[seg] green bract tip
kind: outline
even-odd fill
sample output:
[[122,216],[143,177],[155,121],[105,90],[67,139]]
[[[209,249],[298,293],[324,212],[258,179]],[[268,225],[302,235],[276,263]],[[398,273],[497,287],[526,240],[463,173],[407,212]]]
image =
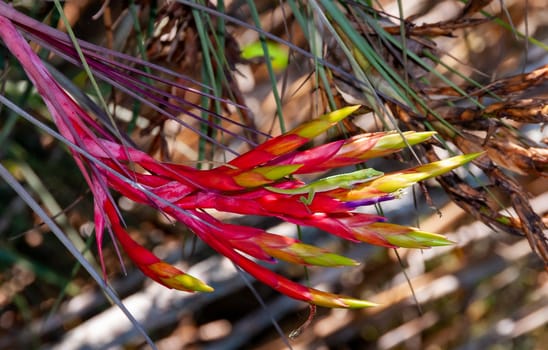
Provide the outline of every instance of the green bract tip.
[[345,107],[323,115],[316,119],[302,125],[292,130],[291,133],[296,134],[302,137],[307,138],[312,138],[322,133],[332,126],[336,123],[342,120],[347,117],[361,107],[358,105],[353,106]]
[[425,141],[437,133],[435,132],[417,132],[407,131],[409,132],[398,133],[394,133],[383,136],[379,140],[372,149],[375,150],[398,149],[406,147],[408,145],[414,145]]
[[356,309],[379,306],[380,304],[364,300],[351,298],[342,298],[343,302],[347,304],[349,308]]
[[164,282],[171,287],[177,289],[183,289],[200,292],[211,292],[215,290],[213,288],[202,281],[188,274],[183,275],[178,275],[174,277],[164,279]]
[[423,172],[428,173],[430,177],[438,176],[452,170],[469,162],[481,156],[485,152],[481,152],[477,153],[473,153],[456,156],[414,168],[414,171],[419,172]]
[[416,230],[418,231],[412,231],[408,233],[396,235],[389,235],[385,236],[386,240],[390,243],[396,246],[406,248],[425,249],[434,246],[444,246],[454,244],[454,243],[441,235],[423,231]]
[[327,307],[332,308],[348,308],[355,309],[378,306],[378,304],[369,301],[357,299],[349,297],[325,292],[314,289],[310,289],[311,294],[310,297],[310,302],[315,305]]
[[329,267],[355,266],[359,265],[359,262],[349,258],[339,255],[332,253],[325,253],[320,255],[314,256],[310,256],[302,257],[303,260],[308,264],[316,266]]
[[266,178],[270,180],[277,180],[289,175],[293,173],[303,165],[301,164],[293,164],[289,165],[284,165],[266,166],[259,168],[254,169],[253,171],[262,175]]

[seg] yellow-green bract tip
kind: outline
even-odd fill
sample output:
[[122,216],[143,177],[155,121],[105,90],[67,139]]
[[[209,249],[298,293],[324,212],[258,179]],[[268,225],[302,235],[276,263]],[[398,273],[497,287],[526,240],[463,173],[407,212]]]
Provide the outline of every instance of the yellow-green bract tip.
[[302,137],[307,138],[312,138],[316,136],[325,131],[333,125],[347,117],[360,108],[359,104],[354,106],[348,106],[323,115],[316,119],[302,125],[294,129],[291,133],[296,134]]
[[263,250],[273,257],[291,263],[302,264],[326,267],[358,266],[359,262],[349,258],[333,253],[321,248],[300,242],[297,242],[282,248],[277,248],[276,244],[272,245],[262,245]]
[[326,267],[333,267],[352,266],[356,266],[360,263],[354,260],[337,254],[331,253],[325,253],[320,255],[312,256],[306,256],[302,257],[304,262],[310,265]]
[[159,282],[171,288],[186,291],[192,291],[209,292],[213,291],[213,288],[196,278],[183,272],[174,266],[162,261],[157,261],[145,267],[144,272],[149,276]]
[[417,182],[441,175],[450,171],[469,162],[483,154],[484,153],[473,153],[453,157],[402,171],[389,174],[373,181],[367,185],[379,191],[387,193],[391,193],[398,190],[412,185]]
[[330,122],[335,123],[340,121],[347,117],[360,108],[360,105],[354,105],[352,106],[348,106],[334,111],[324,115],[319,118],[324,118]]
[[301,164],[293,164],[289,165],[284,165],[266,166],[258,168],[253,169],[237,175],[233,177],[234,182],[240,186],[250,188],[261,186],[267,184],[291,174],[303,165]]
[[369,301],[363,300],[358,299],[346,296],[334,294],[317,290],[315,289],[310,289],[311,294],[310,297],[310,303],[320,306],[332,308],[348,308],[355,309],[378,306],[378,304]]
[[270,180],[277,180],[291,174],[301,167],[302,167],[302,164],[292,164],[288,165],[284,165],[266,166],[259,168],[254,169],[253,171],[262,175],[266,178]]
[[473,160],[486,153],[484,150],[483,152],[481,152],[465,154],[459,157],[462,157],[462,163],[460,164],[464,164],[469,162]]
[[424,231],[417,230],[412,232],[396,235],[389,235],[385,236],[386,240],[390,243],[394,245],[399,247],[408,248],[423,249],[435,246],[445,246],[455,244],[442,235],[437,234]]
[[379,306],[380,304],[364,300],[351,298],[342,298],[343,302],[345,302],[348,306],[348,308],[356,309]]
[[168,278],[162,280],[169,286],[175,289],[183,290],[187,290],[201,292],[211,292],[215,290],[213,288],[202,281],[188,274],[180,275]]
[[475,159],[486,152],[480,152],[478,153],[473,153],[456,156],[414,168],[415,172],[424,172],[429,174],[428,178],[431,177],[438,176],[452,170],[469,162]]
[[408,131],[410,132],[398,133],[394,133],[383,136],[379,140],[372,149],[377,150],[396,149],[403,148],[409,145],[411,146],[425,141],[437,133],[433,131],[427,132],[416,132]]

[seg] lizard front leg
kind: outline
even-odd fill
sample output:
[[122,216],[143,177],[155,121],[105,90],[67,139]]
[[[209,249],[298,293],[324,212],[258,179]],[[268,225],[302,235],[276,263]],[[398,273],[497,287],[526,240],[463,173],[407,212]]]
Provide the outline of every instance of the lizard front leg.
[[315,194],[315,192],[313,188],[310,188],[307,196],[300,196],[299,201],[303,203],[308,211],[310,214],[311,212],[309,206],[312,202],[314,198]]

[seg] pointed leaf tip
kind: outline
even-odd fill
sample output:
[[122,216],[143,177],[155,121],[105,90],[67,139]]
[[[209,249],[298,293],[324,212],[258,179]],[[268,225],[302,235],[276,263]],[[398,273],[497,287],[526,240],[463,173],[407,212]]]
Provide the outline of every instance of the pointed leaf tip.
[[169,286],[175,289],[181,290],[201,292],[213,292],[214,288],[208,285],[202,281],[192,276],[187,274],[179,275],[166,279],[162,280]]
[[372,149],[373,150],[399,149],[407,146],[411,146],[423,142],[427,140],[437,133],[435,131],[423,132],[416,132],[408,131],[410,132],[398,133],[391,133],[381,137]]
[[202,281],[188,274],[186,274],[174,266],[161,261],[145,266],[145,268],[148,272],[147,275],[152,278],[168,287],[179,290],[186,291],[211,292],[214,290],[213,288]]
[[406,137],[407,142],[411,145],[413,145],[426,141],[438,133],[435,131],[427,131],[425,132],[415,132]]
[[303,166],[303,164],[291,164],[287,165],[266,166],[259,168],[254,169],[254,171],[262,175],[266,178],[270,180],[277,180],[294,173],[297,170]]
[[342,298],[343,302],[347,304],[348,308],[355,309],[359,309],[369,307],[375,307],[380,305],[380,304],[364,300],[352,298]]
[[352,106],[348,106],[334,111],[324,115],[322,117],[329,121],[329,122],[334,123],[338,122],[342,120],[350,115],[361,107],[360,105],[354,105]]
[[315,256],[307,257],[303,257],[303,259],[307,264],[316,266],[329,267],[358,266],[360,263],[353,259],[336,254],[332,253],[325,253]]
[[326,267],[356,266],[360,263],[350,258],[336,254],[315,246],[298,242],[289,245],[285,247],[278,247],[266,245],[263,240],[262,245],[263,250],[273,257],[277,259],[292,263]]
[[370,183],[357,189],[349,194],[349,199],[359,199],[361,192],[368,193],[368,187],[372,188],[385,193],[392,193],[398,190],[412,185],[418,182],[444,174],[473,160],[485,152],[480,153],[475,153],[460,155],[401,171],[387,174],[379,179],[374,180]]
[[471,153],[462,155],[462,160],[461,164],[465,164],[473,160],[486,153],[484,150],[483,152]]
[[273,181],[280,179],[293,173],[303,165],[301,164],[291,164],[289,165],[285,165],[265,166],[257,168],[238,174],[233,177],[234,182],[238,185],[247,188],[251,188],[260,186],[271,183]]
[[418,242],[425,244],[429,246],[445,246],[454,244],[456,243],[446,238],[445,236],[439,234],[423,231],[417,230],[408,234],[408,236],[413,238]]
[[310,289],[311,297],[310,303],[320,306],[332,308],[341,308],[358,309],[362,308],[378,306],[379,304],[368,301],[345,296],[341,295],[334,294],[314,289]]
[[455,242],[448,240],[445,236],[437,234],[419,230],[415,230],[408,233],[395,235],[389,235],[385,236],[388,242],[396,246],[404,248],[426,249],[427,248],[437,246],[445,246],[454,244]]
[[416,171],[422,171],[430,173],[430,177],[437,176],[452,170],[458,167],[466,164],[477,158],[486,152],[479,152],[477,153],[472,153],[460,155],[445,159],[435,162],[431,163],[415,168]]
[[328,129],[336,123],[342,120],[350,115],[360,107],[359,105],[354,105],[356,106],[351,106],[342,108],[323,115],[319,117],[292,130],[290,133],[299,135],[301,137],[305,138],[310,139],[320,134]]

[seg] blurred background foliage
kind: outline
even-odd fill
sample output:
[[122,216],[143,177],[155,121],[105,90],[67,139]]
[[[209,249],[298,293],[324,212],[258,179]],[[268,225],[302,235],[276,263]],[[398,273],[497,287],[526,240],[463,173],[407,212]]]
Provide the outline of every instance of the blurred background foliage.
[[[141,148],[159,158],[208,168],[231,158],[225,147],[241,153],[249,148],[244,138],[259,142],[332,109],[355,103],[363,104],[362,112],[326,138],[331,138],[381,130],[435,130],[441,135],[437,143],[367,165],[387,171],[400,168],[418,158],[431,161],[456,151],[471,152],[486,150],[489,161],[424,184],[402,199],[378,208],[394,222],[416,225],[426,230],[446,234],[457,245],[425,251],[399,250],[399,256],[383,248],[349,244],[305,228],[303,240],[316,242],[363,262],[358,268],[335,270],[309,269],[309,284],[382,303],[381,307],[360,311],[319,309],[313,322],[290,343],[295,349],[451,348],[541,349],[548,340],[548,287],[546,269],[547,160],[545,123],[547,119],[548,75],[548,8],[544,1],[327,1],[112,1],[64,1],[63,12],[78,38],[157,63],[197,80],[188,85],[247,107],[243,108],[165,86],[195,104],[229,118],[225,120],[194,110],[197,115],[236,133],[241,139],[182,114],[179,118],[200,132],[194,132],[105,82],[99,86],[118,125]],[[128,276],[123,276],[115,251],[107,244],[106,261],[113,286],[161,349],[283,349],[285,337],[307,320],[307,307],[254,283],[259,301],[233,267],[184,230],[153,211],[118,198],[132,236],[158,254],[213,282],[217,291],[210,295],[192,295],[164,289],[147,281],[128,264]],[[129,322],[108,301],[36,215],[31,213],[5,182],[0,182],[0,348],[139,348],[146,347]],[[91,262],[95,263],[91,197],[66,148],[4,107],[0,110],[0,161],[22,182]],[[0,44],[0,91],[40,120],[48,121],[48,112],[13,57]],[[77,87],[98,101],[85,72],[37,45],[40,56]],[[67,30],[52,1],[12,1],[17,9],[54,27]],[[296,236],[296,227],[261,218],[235,216],[223,218]],[[306,280],[303,269],[283,264],[277,268],[295,280]],[[275,329],[279,323],[284,337]]]

